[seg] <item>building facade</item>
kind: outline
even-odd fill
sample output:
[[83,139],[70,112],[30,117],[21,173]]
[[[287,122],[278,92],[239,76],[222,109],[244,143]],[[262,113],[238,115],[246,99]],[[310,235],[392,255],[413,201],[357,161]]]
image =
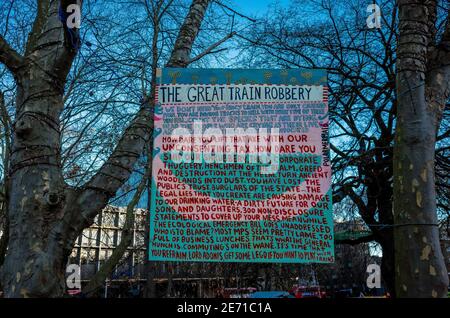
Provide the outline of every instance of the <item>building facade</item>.
[[[85,229],[76,241],[70,257],[69,263],[79,265],[81,270],[81,280],[83,285],[89,281],[102,265],[112,254],[115,249],[120,243],[122,235],[122,229],[124,225],[126,216],[126,208],[121,207],[107,206],[95,219],[94,224],[90,227]],[[128,281],[132,280],[137,281],[143,279],[144,271],[144,262],[146,250],[145,243],[145,231],[147,214],[145,209],[134,209],[135,219],[132,231],[132,242],[112,274],[110,281]]]
[[[110,277],[95,296],[102,297],[141,297],[150,271],[153,284],[153,297],[217,297],[248,290],[250,288],[257,290],[290,290],[294,284],[319,284],[330,290],[343,289],[363,290],[366,276],[366,267],[375,260],[370,254],[368,244],[348,245],[336,245],[336,263],[324,265],[308,264],[268,264],[236,263],[146,262],[146,241],[147,211],[143,209],[135,209],[135,222],[132,231],[132,241],[126,252]],[[69,263],[80,265],[82,289],[112,254],[121,241],[126,215],[126,208],[109,206],[97,216],[93,225],[83,231],[82,235],[76,240]],[[335,231],[348,230],[348,224],[337,223],[335,227]]]

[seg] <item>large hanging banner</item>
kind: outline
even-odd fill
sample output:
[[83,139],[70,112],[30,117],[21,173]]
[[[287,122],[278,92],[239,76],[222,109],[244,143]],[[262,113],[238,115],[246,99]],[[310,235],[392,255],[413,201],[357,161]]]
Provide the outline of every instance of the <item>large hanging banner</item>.
[[328,133],[328,109],[327,74],[321,70],[295,69],[284,70],[202,69],[170,69],[159,70],[155,114],[151,208],[150,218],[149,261],[210,261],[225,262],[328,263],[334,261],[333,227],[331,197],[331,174]]

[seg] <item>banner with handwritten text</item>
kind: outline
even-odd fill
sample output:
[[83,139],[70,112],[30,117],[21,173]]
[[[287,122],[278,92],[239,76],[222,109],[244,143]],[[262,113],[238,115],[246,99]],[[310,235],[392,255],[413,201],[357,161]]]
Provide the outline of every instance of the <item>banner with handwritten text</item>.
[[149,261],[191,261],[224,262],[329,263],[334,261],[333,228],[331,194],[331,170],[329,153],[327,76],[325,71],[304,69],[275,70],[213,69],[183,69],[170,68],[159,70],[155,109],[149,249]]

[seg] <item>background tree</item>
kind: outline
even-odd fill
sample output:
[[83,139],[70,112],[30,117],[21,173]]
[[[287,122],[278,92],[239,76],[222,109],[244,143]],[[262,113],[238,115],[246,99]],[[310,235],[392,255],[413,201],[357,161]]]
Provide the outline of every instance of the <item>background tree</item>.
[[[382,267],[382,277],[391,293],[395,290],[394,234],[394,220],[392,212],[393,184],[393,151],[398,99],[395,85],[398,34],[397,7],[394,1],[378,1],[381,8],[381,28],[369,29],[366,24],[367,15],[366,10],[367,2],[355,0],[342,2],[326,1],[293,1],[291,6],[284,8],[274,7],[265,20],[259,22],[253,31],[241,34],[244,60],[240,62],[252,67],[263,64],[269,67],[306,67],[327,69],[330,95],[330,131],[333,171],[333,201],[336,220],[354,222],[356,227],[361,218],[373,234],[350,243],[366,242],[373,240],[381,245],[383,254]],[[441,216],[449,214],[448,191],[450,183],[448,168],[449,116],[443,120],[436,143],[438,174],[438,202]],[[445,19],[447,10],[444,6],[439,15]],[[437,33],[442,32],[442,25],[437,27]]]

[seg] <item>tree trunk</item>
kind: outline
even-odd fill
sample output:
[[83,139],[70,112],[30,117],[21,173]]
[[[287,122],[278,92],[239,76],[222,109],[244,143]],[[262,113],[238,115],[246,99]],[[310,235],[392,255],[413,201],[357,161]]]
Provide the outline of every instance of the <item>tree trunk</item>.
[[377,242],[381,245],[383,254],[381,264],[381,271],[382,279],[384,283],[386,289],[393,298],[396,295],[395,290],[395,257],[393,239],[393,230],[388,228],[389,233],[384,233],[382,239]]
[[387,171],[383,171],[378,181],[378,190],[379,194],[377,198],[377,203],[379,223],[384,226],[374,228],[373,230],[377,231],[377,242],[381,245],[383,254],[382,256],[381,269],[381,273],[385,286],[391,297],[395,297],[396,294],[395,289],[395,263],[394,240],[394,231],[392,226],[394,222],[392,211],[392,203],[393,191],[392,184],[389,180],[392,175],[392,160],[388,170]]
[[[448,284],[448,276],[439,242],[436,209],[435,174],[434,169],[436,135],[439,124],[439,107],[435,104],[436,85],[428,86],[434,75],[428,71],[429,62],[427,53],[431,44],[430,31],[430,20],[433,15],[431,1],[399,1],[399,27],[400,31],[398,48],[397,83],[398,104],[396,134],[394,149],[394,206],[395,228],[396,293],[400,297],[446,297]],[[446,93],[441,95],[448,95],[448,87]]]
[[66,188],[60,168],[60,155],[59,112],[62,107],[62,90],[40,79],[46,78],[38,68],[30,68],[28,72],[21,77],[18,84],[17,110],[12,147],[10,179],[9,214],[10,231],[8,252],[3,268],[3,284],[6,297],[47,296],[61,295],[64,287],[64,274],[66,255],[70,252],[66,249],[75,238],[69,233],[59,233],[55,230],[64,215],[66,199]]
[[[7,249],[9,237],[9,229],[8,214],[7,210],[8,206],[8,191],[7,187],[8,181],[9,159],[10,145],[11,135],[9,122],[9,118],[3,94],[0,90],[0,122],[3,124],[5,145],[4,150],[2,155],[3,165],[3,182],[0,186],[0,220],[2,235],[0,238],[0,267],[3,265]],[[0,282],[0,290],[1,288],[1,280]]]
[[[67,203],[72,197],[72,192],[64,182],[61,170],[60,145],[60,130],[59,115],[63,106],[63,93],[65,80],[76,52],[61,46],[60,23],[57,14],[58,2],[42,1],[38,7],[38,12],[32,33],[27,44],[27,61],[11,49],[7,56],[13,57],[13,61],[5,60],[6,65],[13,73],[17,83],[16,106],[16,114],[13,126],[13,138],[8,179],[8,206],[9,234],[8,249],[1,273],[5,297],[52,296],[61,296],[64,289],[64,276],[66,261],[77,233],[76,226],[84,222],[76,222],[70,228],[63,223]],[[45,36],[39,37],[45,26]]]

